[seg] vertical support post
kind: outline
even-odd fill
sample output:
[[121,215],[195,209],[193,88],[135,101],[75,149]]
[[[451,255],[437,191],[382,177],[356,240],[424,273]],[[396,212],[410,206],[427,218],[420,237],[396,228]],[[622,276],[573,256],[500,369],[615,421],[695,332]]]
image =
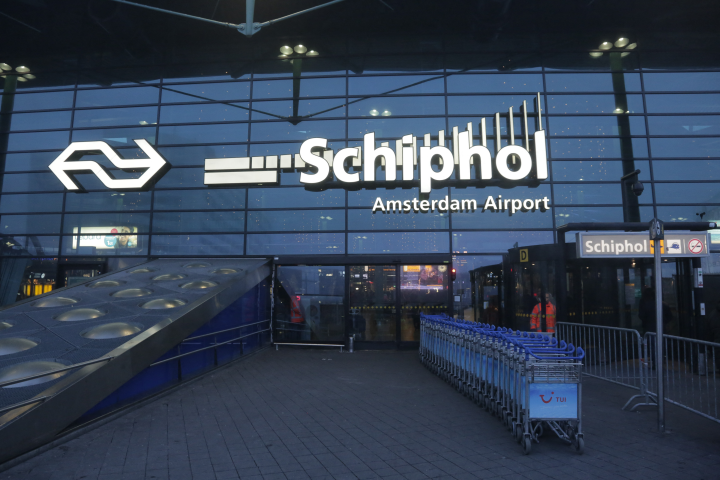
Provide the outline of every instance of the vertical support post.
[[661,260],[661,250],[659,238],[655,241],[654,256],[655,294],[656,322],[656,359],[655,357],[657,379],[658,429],[662,434],[665,430],[664,409],[664,382],[663,359],[663,322],[662,299],[662,283]]

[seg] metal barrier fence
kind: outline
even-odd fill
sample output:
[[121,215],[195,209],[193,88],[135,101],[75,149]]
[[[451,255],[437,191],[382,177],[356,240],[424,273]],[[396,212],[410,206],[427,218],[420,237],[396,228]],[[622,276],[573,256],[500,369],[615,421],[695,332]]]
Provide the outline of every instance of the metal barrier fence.
[[[603,326],[557,322],[557,338],[583,348],[586,352],[584,374],[639,390],[639,394],[632,396],[623,408],[632,411],[641,406],[657,406],[657,378],[655,366],[656,333],[648,332],[642,337],[637,330]],[[720,423],[720,344],[670,335],[663,335],[664,396],[666,401]]]

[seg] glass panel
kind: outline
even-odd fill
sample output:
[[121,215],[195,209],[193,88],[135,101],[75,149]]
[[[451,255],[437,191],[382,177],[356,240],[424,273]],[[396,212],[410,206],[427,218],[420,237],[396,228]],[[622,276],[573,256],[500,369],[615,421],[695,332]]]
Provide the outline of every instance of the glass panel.
[[447,232],[391,232],[385,233],[360,232],[348,234],[349,248],[349,253],[377,254],[396,253],[449,253],[449,241]]
[[[539,261],[514,265],[511,281],[514,288],[512,292],[512,304],[514,308],[509,314],[513,328],[541,332],[555,333],[556,315],[555,284],[555,270],[552,262]],[[601,291],[607,292],[607,287]]]
[[317,137],[333,139],[345,139],[345,119],[337,120],[303,121],[297,125],[293,125],[288,122],[259,122],[253,123],[251,133],[251,140],[255,142],[265,142],[287,140],[305,140],[311,138]]
[[622,108],[627,113],[643,113],[644,109],[641,95],[634,95],[630,94],[621,96],[627,102],[627,110],[614,95],[552,95],[547,97],[548,106],[547,113],[552,114],[596,113],[614,113],[617,108]]
[[657,203],[679,203],[704,204],[720,204],[720,183],[655,183],[655,192]]
[[720,147],[720,137],[716,138],[651,138],[650,143],[653,154],[653,157],[661,158],[684,157],[711,157],[718,156],[718,152]]
[[645,117],[641,116],[593,117],[586,116],[582,117],[569,116],[565,117],[555,116],[549,120],[551,136],[582,136],[586,135],[595,136],[613,136],[646,135],[645,122]]
[[[560,226],[568,223],[583,222],[623,222],[623,209],[621,206],[615,207],[577,207],[567,208],[555,207],[556,225]],[[639,210],[641,221],[650,221],[653,217],[653,209],[650,205],[645,207],[640,207]]]
[[67,147],[68,143],[68,131],[53,131],[49,132],[21,133],[8,134],[8,151],[23,151],[49,149],[63,149]]
[[253,92],[252,97],[255,99],[261,99],[284,98],[297,96],[301,97],[324,96],[345,96],[345,77],[338,78],[308,79],[300,79],[298,96],[293,89],[293,79],[281,80],[256,80],[253,84]]
[[34,173],[24,174],[5,174],[2,184],[2,193],[15,192],[61,191],[64,190],[64,186],[53,173]]
[[716,160],[667,160],[663,161],[657,160],[653,160],[653,172],[655,180],[720,180],[720,161]]
[[[353,138],[362,139],[365,134],[374,132],[377,139],[386,138],[397,139],[402,136],[410,134],[420,137],[426,133],[430,133],[436,137],[438,131],[447,129],[444,116],[437,118],[418,118],[396,119],[387,118],[375,119],[348,120],[348,137]],[[394,143],[391,148],[394,148]]]
[[74,120],[74,127],[78,128],[85,127],[106,127],[132,125],[149,125],[157,123],[157,107],[137,107],[135,108],[116,108],[108,109],[76,110]]
[[646,94],[647,113],[720,113],[720,94]]
[[3,235],[28,234],[51,234],[60,232],[60,215],[55,214],[53,215],[2,215],[0,218],[1,231]]
[[64,221],[64,233],[113,234],[127,230],[128,229],[132,232],[145,232],[149,231],[149,213],[86,213],[84,214],[65,214]]
[[277,271],[279,286],[275,304],[276,314],[275,320],[276,338],[280,341],[344,341],[345,333],[344,301],[345,293],[345,266],[278,266]]
[[244,235],[223,234],[205,235],[152,235],[152,255],[243,255]]
[[374,76],[351,77],[348,79],[349,83],[348,95],[376,95],[389,93],[398,94],[415,94],[444,93],[444,82],[442,77],[432,76],[411,75],[411,76]]
[[196,210],[227,209],[232,210],[243,209],[245,204],[245,189],[213,189],[209,190],[183,190],[171,191],[159,190],[154,192],[154,208],[156,211],[161,210]]
[[[567,204],[622,204],[622,194],[620,182],[616,184],[578,184],[570,185],[556,184],[554,187],[554,202],[556,205]],[[652,200],[651,196],[646,196],[645,199],[651,202]]]
[[249,104],[198,104],[194,105],[166,105],[161,108],[160,117],[160,123],[164,124],[173,123],[225,122],[232,121],[247,121],[249,118]]
[[[272,120],[281,117],[286,119],[296,115],[300,117],[314,118],[335,117],[344,117],[346,113],[345,99],[315,99],[311,100],[301,99],[296,102],[292,99],[277,101],[254,101],[252,111],[252,120]],[[298,111],[293,111],[296,106]]]
[[720,135],[720,116],[700,115],[695,116],[648,116],[648,123],[650,134],[655,135]]
[[720,90],[720,72],[685,72],[681,73],[646,73],[643,75],[644,87],[646,91],[716,91]]
[[204,166],[206,158],[213,158],[243,157],[247,156],[247,145],[211,145],[209,146],[193,146],[171,147],[161,147],[157,149],[173,166],[186,165]]
[[636,73],[578,73],[574,74],[546,74],[546,84],[548,92],[609,92],[624,93],[628,91],[641,91],[640,75]]
[[345,233],[310,233],[292,234],[288,233],[286,234],[257,234],[247,235],[247,255],[255,255],[312,254],[345,254]]
[[250,89],[250,82],[241,82],[229,83],[215,83],[162,86],[162,103],[171,103],[176,102],[181,103],[207,101],[221,101],[242,100],[249,99]]
[[93,141],[102,140],[114,147],[131,146],[135,146],[134,139],[145,139],[151,144],[155,144],[156,132],[156,126],[149,127],[117,128],[78,130],[73,130],[72,137],[73,141]]
[[[638,69],[638,55],[633,52],[622,52],[625,57],[620,57],[621,61],[619,63],[617,57],[622,53],[615,53],[603,54],[599,57],[591,57],[588,51],[584,52],[559,53],[549,52],[544,52],[543,56],[543,60],[546,70],[550,71],[577,70],[613,71],[624,70],[633,70]],[[596,44],[588,48],[597,48]]]
[[320,191],[307,190],[303,188],[251,188],[248,192],[248,208],[280,208],[345,207],[345,191],[337,189]]
[[0,213],[47,212],[57,212],[62,211],[62,196],[61,192],[56,194],[35,194],[3,195],[0,199]]
[[375,97],[353,102],[350,106],[349,114],[352,118],[354,116],[367,117],[375,117],[379,116],[386,117],[393,115],[445,115],[445,98],[441,96],[429,96],[427,97]]
[[42,110],[66,108],[72,108],[74,95],[74,91],[64,91],[60,92],[40,93],[32,93],[16,94],[14,97],[14,111],[21,111]]
[[153,232],[159,233],[168,232],[240,232],[244,231],[244,212],[228,211],[222,212],[191,212],[155,213],[153,217]]
[[350,266],[350,289],[349,294],[351,331],[347,333],[353,335],[356,341],[373,341],[386,342],[395,341],[397,335],[396,288],[397,282],[395,265],[366,265],[364,266]]
[[644,138],[599,138],[595,139],[550,139],[551,156],[558,158],[619,158],[648,157],[647,142]]
[[420,313],[430,313],[435,314],[447,312],[449,280],[448,265],[402,265],[400,270],[401,336],[400,341],[410,341],[415,342],[419,341],[420,325]]
[[175,144],[208,143],[246,142],[248,133],[248,123],[241,123],[239,124],[192,125],[190,126],[161,126],[159,129],[159,143],[167,145]]
[[538,74],[492,74],[494,75],[482,74],[478,75],[472,74],[457,74],[448,76],[447,83],[447,89],[448,93],[476,93],[501,92],[505,93],[514,92],[538,92],[543,91],[542,76]]
[[[500,71],[511,69],[514,71],[541,71],[542,67],[537,64],[537,56],[531,53],[483,53],[471,52],[473,53],[458,54],[450,53],[445,55],[445,65],[448,72],[457,71],[486,71],[494,73]],[[458,45],[457,50],[466,50],[468,45]],[[446,41],[454,41],[447,37]],[[482,48],[489,44],[485,43]],[[447,49],[449,44],[445,44]],[[455,50],[456,48],[449,47]]]
[[432,54],[424,54],[422,55],[413,55],[393,56],[389,55],[377,56],[367,56],[360,58],[348,58],[348,65],[352,71],[355,65],[362,65],[362,72],[366,74],[375,73],[393,73],[422,72],[443,71],[443,66],[442,55]]
[[453,229],[471,229],[475,230],[484,229],[519,228],[552,228],[552,214],[550,210],[537,210],[526,212],[518,212],[514,214],[507,212],[497,212],[487,211],[483,212],[480,208],[473,212],[469,211],[457,212],[452,213],[452,219]]
[[[333,56],[335,51],[340,50],[336,53],[341,55],[344,51],[344,42],[330,42],[323,45],[320,51],[321,57],[306,57],[301,59],[302,63],[302,77],[322,75],[345,75],[345,59],[337,56]],[[294,74],[294,65],[286,60],[272,59],[274,60],[262,60],[255,62],[253,66],[254,74],[254,79],[292,77]],[[270,56],[274,56],[277,52],[274,42]]]
[[452,255],[452,267],[456,269],[456,278],[453,284],[453,317],[470,321],[474,321],[499,326],[502,317],[503,295],[501,285],[502,257],[489,255],[478,256],[462,255]]
[[423,229],[446,230],[449,228],[449,216],[447,212],[443,213],[436,210],[428,213],[383,213],[378,211],[374,213],[370,210],[364,210],[354,209],[348,211],[349,218],[348,223],[349,230],[406,230]]
[[[504,113],[508,112],[509,107],[513,107],[515,112],[519,112],[523,101],[527,101],[529,111],[535,110],[533,108],[535,97],[534,95],[479,95],[475,96],[453,96],[447,97],[448,109],[448,113],[452,115],[474,115],[493,116],[497,112]],[[548,113],[557,113],[553,109]]]
[[248,213],[248,231],[314,231],[345,230],[345,210],[284,210],[282,211],[253,211]]
[[[618,181],[624,174],[623,165],[624,161],[602,160],[582,160],[578,161],[554,161],[551,168],[554,181]],[[644,181],[650,181],[650,161],[633,160],[629,162],[631,166],[628,170],[640,169],[641,171],[639,178]]]
[[[76,85],[76,77],[75,72],[59,72],[43,71],[40,69],[33,69],[31,72],[37,76],[30,81],[24,82],[17,82],[17,89],[24,91],[43,90],[54,90],[72,88]],[[51,62],[64,62],[55,56],[47,56],[40,54],[46,58]],[[75,63],[75,58],[73,54],[68,57],[69,63]],[[0,87],[4,88],[4,82],[0,82]]]
[[148,87],[117,88],[109,89],[77,90],[76,107],[120,106],[125,105],[158,104],[160,88],[148,86]]
[[6,162],[5,167],[5,172],[41,170],[47,171],[48,167],[57,157],[62,152],[58,151],[53,152],[37,152],[27,153],[7,154],[5,157]]
[[516,244],[520,246],[544,244],[553,243],[553,231],[514,232],[500,231],[494,232],[458,232],[452,234],[453,243],[452,248],[452,253],[505,253]]
[[10,115],[10,119],[3,115],[3,122],[10,125],[10,131],[34,130],[53,129],[69,128],[71,123],[72,111],[59,111],[57,112],[49,112],[22,114],[16,113]]
[[45,259],[10,258],[0,260],[0,268],[4,272],[3,280],[0,284],[0,305],[5,306],[22,300],[49,292],[56,288],[57,259]]
[[59,254],[59,237],[51,236],[40,236],[36,235],[24,236],[10,236],[6,235],[2,237],[3,243],[1,250],[3,256],[28,256],[26,255],[41,257],[48,255],[55,255]]
[[[406,189],[365,189],[348,192],[348,206],[353,207],[372,207],[376,198],[381,197],[384,201],[397,200],[403,201],[408,200],[412,201],[415,198],[419,198],[419,189],[417,187]],[[447,194],[447,189],[436,189],[438,195]]]
[[[79,235],[65,236],[62,239],[62,255],[81,255],[86,256],[105,255],[147,255],[148,235],[138,235],[134,229],[128,232],[131,227],[116,227],[117,233],[87,233]],[[91,230],[87,228],[83,230]]]
[[204,169],[200,168],[173,168],[160,178],[156,184],[156,188],[197,187],[204,187]]

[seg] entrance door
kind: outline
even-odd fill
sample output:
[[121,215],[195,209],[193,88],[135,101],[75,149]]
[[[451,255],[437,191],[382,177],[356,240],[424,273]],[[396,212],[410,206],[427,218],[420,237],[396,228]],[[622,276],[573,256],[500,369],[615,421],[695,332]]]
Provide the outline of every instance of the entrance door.
[[447,313],[449,280],[449,267],[445,265],[360,265],[349,267],[349,335],[355,335],[357,348],[386,347],[416,347],[419,341],[420,313],[437,314]]

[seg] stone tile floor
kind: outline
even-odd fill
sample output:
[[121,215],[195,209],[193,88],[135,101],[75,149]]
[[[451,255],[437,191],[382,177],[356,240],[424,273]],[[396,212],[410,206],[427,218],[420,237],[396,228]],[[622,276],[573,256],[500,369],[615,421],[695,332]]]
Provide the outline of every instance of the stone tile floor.
[[0,479],[47,480],[74,479],[122,480],[128,479],[316,479],[529,478],[720,479],[720,425],[673,406],[667,406],[667,427],[672,433],[656,434],[656,412],[627,413],[619,409],[634,391],[587,377],[584,384],[585,455],[579,456],[556,438],[544,437],[527,457],[503,425],[423,367],[415,352],[357,352],[352,354],[326,351],[285,349],[279,351],[267,350],[207,376],[1,473]]

